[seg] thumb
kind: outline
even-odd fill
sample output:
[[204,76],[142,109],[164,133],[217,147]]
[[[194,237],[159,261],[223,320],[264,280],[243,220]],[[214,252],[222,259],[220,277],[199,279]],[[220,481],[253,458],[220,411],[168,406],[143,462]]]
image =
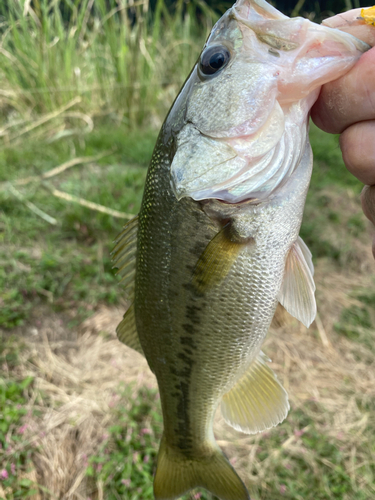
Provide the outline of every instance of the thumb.
[[[366,22],[361,15],[363,9],[354,9],[334,16],[323,21],[322,24],[327,27],[334,28],[344,31],[353,35],[371,46],[375,46],[375,25],[368,21]],[[375,18],[375,8],[370,9],[364,9],[365,13],[374,11],[374,20]]]

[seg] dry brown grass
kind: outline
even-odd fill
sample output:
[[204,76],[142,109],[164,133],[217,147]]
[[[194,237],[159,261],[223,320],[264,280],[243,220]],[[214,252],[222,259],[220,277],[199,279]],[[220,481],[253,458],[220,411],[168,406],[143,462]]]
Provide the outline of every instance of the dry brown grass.
[[[120,382],[133,385],[134,391],[144,384],[156,386],[154,378],[142,356],[119,343],[114,332],[123,315],[119,311],[103,308],[73,332],[64,324],[60,317],[45,309],[40,312],[46,316],[39,315],[38,326],[31,326],[24,332],[28,348],[23,351],[18,375],[23,376],[31,375],[35,378],[34,393],[30,398],[29,407],[40,410],[42,417],[27,417],[27,436],[39,449],[33,457],[37,482],[45,487],[48,493],[35,496],[35,500],[42,498],[87,499],[85,471],[86,471],[86,458],[93,454],[102,440],[110,423],[109,411],[116,400],[116,393]],[[40,392],[44,394],[43,400],[37,396]],[[100,499],[100,485],[97,486]]]
[[[156,387],[155,379],[142,356],[116,341],[114,330],[122,316],[122,311],[104,307],[77,329],[69,329],[62,318],[48,309],[41,310],[37,322],[19,330],[27,345],[21,356],[21,364],[17,369],[20,376],[31,375],[36,378],[28,406],[39,409],[40,416],[27,418],[28,429],[26,437],[39,447],[33,458],[34,469],[28,475],[46,489],[31,497],[35,500],[51,498],[86,500],[88,496],[103,499],[103,486],[98,482],[93,490],[85,475],[86,457],[94,453],[100,444],[113,417],[109,410],[114,404],[119,383],[132,384],[134,392],[143,385]],[[319,318],[308,330],[291,317],[280,306],[263,350],[274,360],[272,366],[290,394],[291,410],[288,421],[299,408],[310,418],[318,432],[341,442],[347,469],[356,490],[361,484],[361,478],[357,474],[358,464],[375,458],[362,455],[362,444],[366,438],[364,433],[370,422],[375,426],[374,415],[364,409],[375,397],[375,362],[373,353],[362,344],[339,336],[333,329],[342,309],[356,303],[356,299],[350,297],[350,292],[358,286],[365,288],[373,286],[373,278],[367,272],[373,263],[369,247],[361,246],[360,252],[365,261],[361,269],[354,271],[335,271],[323,260],[317,265],[316,276]],[[277,464],[285,460],[285,453],[290,456],[303,456],[311,465],[312,470],[319,472],[320,461],[310,452],[306,454],[300,435],[307,429],[280,427],[265,435],[245,436],[229,428],[217,414],[215,432],[220,444],[231,458],[242,476],[253,489],[261,488],[267,491],[267,478],[274,476]],[[279,433],[282,428],[283,443],[270,451],[265,459],[259,457],[259,450],[267,448],[267,436]],[[326,465],[335,467],[327,459]],[[44,394],[43,400],[39,396],[39,392]]]

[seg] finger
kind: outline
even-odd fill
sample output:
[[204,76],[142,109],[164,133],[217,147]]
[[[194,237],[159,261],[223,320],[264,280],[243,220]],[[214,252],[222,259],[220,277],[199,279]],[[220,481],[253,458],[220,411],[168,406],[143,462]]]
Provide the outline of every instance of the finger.
[[[361,195],[361,199],[363,211],[367,218],[375,225],[375,186],[365,186],[362,191]],[[372,251],[375,259],[375,236],[373,242]]]
[[361,15],[361,9],[354,9],[347,12],[334,16],[323,21],[322,24],[329,27],[338,29],[344,31],[353,35],[372,46],[375,46],[375,30],[374,26],[367,24],[362,20]]
[[375,47],[363,55],[357,63],[348,73],[338,80],[325,84],[322,88],[321,92],[317,101],[313,107],[311,115],[314,122],[318,127],[327,132],[332,133],[340,133],[354,123],[375,118]]
[[365,184],[371,185],[375,184],[375,120],[357,123],[347,128],[342,134],[340,138],[340,145],[342,152],[344,162],[349,171]]
[[361,200],[363,211],[367,218],[375,225],[375,186],[365,186],[362,191],[361,196]]

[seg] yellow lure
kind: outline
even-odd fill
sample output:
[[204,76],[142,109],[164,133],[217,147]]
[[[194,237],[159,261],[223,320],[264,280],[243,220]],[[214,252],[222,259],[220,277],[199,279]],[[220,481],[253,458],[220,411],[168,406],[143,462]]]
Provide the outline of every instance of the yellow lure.
[[369,8],[361,10],[361,17],[365,22],[367,24],[375,26],[375,6]]

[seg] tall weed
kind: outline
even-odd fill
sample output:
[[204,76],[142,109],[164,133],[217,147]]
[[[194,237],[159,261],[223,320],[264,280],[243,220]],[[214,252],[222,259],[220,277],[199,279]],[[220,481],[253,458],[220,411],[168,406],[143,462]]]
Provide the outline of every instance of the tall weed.
[[[183,0],[178,0],[171,11],[167,9],[164,0],[158,0],[155,8],[151,14],[149,0],[36,0],[31,3],[27,0],[15,0],[9,3],[7,14],[0,25],[0,117],[4,123],[0,135],[6,136],[9,130],[28,119],[58,110],[78,96],[81,98],[78,105],[88,116],[113,112],[118,119],[133,127],[151,123],[164,115],[174,96],[189,72],[214,21],[215,15],[201,0],[194,0],[186,4]],[[65,112],[64,117],[73,122],[80,117],[71,112]],[[202,14],[197,18],[197,5]]]

